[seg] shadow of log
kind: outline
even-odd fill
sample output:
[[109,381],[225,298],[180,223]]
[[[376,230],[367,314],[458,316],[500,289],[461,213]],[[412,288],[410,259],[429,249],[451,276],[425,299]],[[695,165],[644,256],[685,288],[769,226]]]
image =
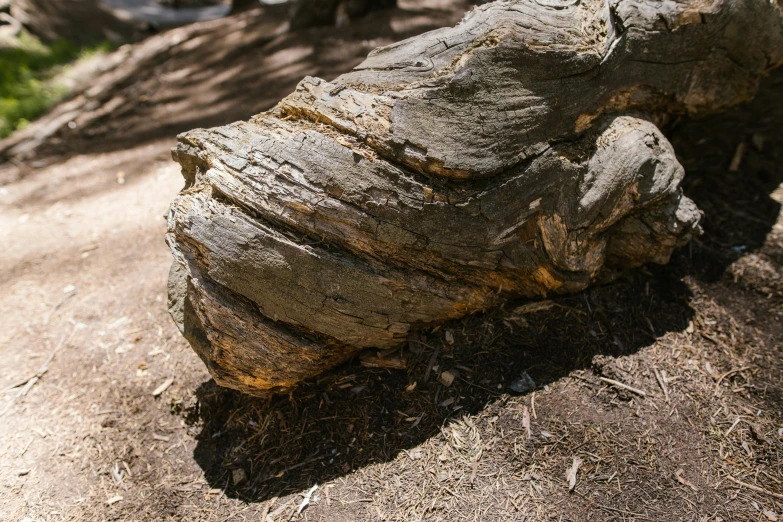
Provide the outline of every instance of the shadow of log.
[[[679,121],[670,127],[670,138],[686,171],[685,191],[705,212],[703,237],[677,252],[669,265],[632,271],[614,283],[550,302],[551,308],[518,316],[511,305],[487,314],[471,316],[420,337],[403,349],[408,358],[408,372],[363,368],[357,360],[304,383],[288,395],[259,399],[217,386],[212,380],[199,386],[196,405],[188,410],[188,422],[201,428],[194,457],[212,486],[223,489],[227,495],[255,502],[307,489],[374,463],[385,462],[435,436],[450,418],[477,413],[492,403],[507,401],[514,393],[508,386],[527,371],[539,388],[578,369],[590,368],[596,355],[615,357],[630,355],[650,345],[666,333],[685,330],[693,315],[686,278],[692,277],[707,282],[716,281],[740,255],[760,248],[778,217],[781,205],[769,196],[783,181],[783,138],[777,130],[783,122],[783,105],[779,99],[783,76],[780,71],[765,81],[755,102],[718,116],[696,121]],[[437,378],[443,370],[458,376],[450,387],[443,386]],[[745,151],[736,171],[729,169],[741,142]],[[243,469],[246,480],[236,484],[232,480],[236,469]]]
[[[761,247],[777,218],[782,205],[769,196],[783,181],[783,138],[780,131],[783,115],[780,93],[783,88],[783,74],[779,69],[766,79],[753,102],[726,113],[697,121],[687,121],[676,123],[668,134],[686,174],[682,185],[685,192],[705,214],[702,223],[705,234],[691,245],[692,257],[687,271],[705,281],[715,281],[723,275],[725,268],[741,256]],[[737,161],[736,169],[731,169],[733,161]]]
[[[370,464],[392,460],[402,451],[413,448],[437,433],[449,418],[479,413],[490,402],[507,400],[511,384],[527,372],[540,387],[578,369],[589,368],[595,355],[621,356],[631,354],[653,342],[658,335],[686,328],[691,316],[686,286],[664,269],[656,269],[651,276],[638,272],[614,284],[594,289],[584,294],[552,301],[549,309],[514,317],[503,311],[469,317],[412,342],[403,350],[408,357],[408,372],[365,368],[355,361],[300,386],[288,395],[259,400],[217,386],[212,380],[198,388],[198,409],[192,411],[191,421],[201,420],[203,425],[194,456],[212,486],[226,488],[227,495],[258,501],[305,489]],[[234,469],[242,468],[249,480],[237,486],[229,479]],[[457,376],[448,388],[437,379],[444,370]]]

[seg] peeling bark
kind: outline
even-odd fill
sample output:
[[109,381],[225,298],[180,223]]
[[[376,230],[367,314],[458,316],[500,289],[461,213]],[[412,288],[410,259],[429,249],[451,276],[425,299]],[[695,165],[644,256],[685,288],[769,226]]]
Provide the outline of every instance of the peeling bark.
[[598,1],[520,0],[495,2],[473,10],[457,27],[434,31],[372,52],[363,64],[332,82],[308,77],[274,109],[244,122],[182,134],[173,153],[188,184],[171,206],[167,239],[176,259],[171,279],[172,314],[219,384],[254,393],[287,388],[367,348],[390,348],[405,340],[410,332],[495,306],[508,299],[573,293],[642,263],[667,263],[672,251],[698,232],[699,209],[678,188],[684,173],[671,146],[655,124],[670,114],[702,116],[750,99],[762,74],[783,61],[783,17],[780,4],[763,0],[672,1],[624,0]]

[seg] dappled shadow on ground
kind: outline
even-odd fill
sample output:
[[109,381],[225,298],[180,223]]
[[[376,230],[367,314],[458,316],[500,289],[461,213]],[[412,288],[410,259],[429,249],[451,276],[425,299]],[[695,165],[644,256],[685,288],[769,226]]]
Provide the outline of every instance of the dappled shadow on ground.
[[[539,387],[595,363],[595,355],[626,356],[652,344],[667,332],[685,330],[693,315],[686,279],[690,277],[707,283],[716,281],[738,256],[761,247],[777,218],[781,206],[769,196],[783,181],[780,153],[783,139],[776,130],[783,121],[783,108],[775,97],[783,81],[781,73],[766,81],[755,103],[706,120],[679,122],[670,129],[671,138],[688,175],[684,190],[705,212],[703,237],[676,253],[670,265],[633,271],[614,283],[574,296],[557,299],[550,308],[518,316],[511,307],[446,325],[442,330],[425,334],[402,349],[408,360],[408,372],[365,368],[355,361],[300,386],[288,395],[261,399],[248,397],[208,382],[199,388],[196,402],[188,411],[189,421],[201,427],[194,456],[212,487],[222,488],[229,495],[255,502],[301,490],[377,462],[386,462],[437,434],[450,417],[479,412],[490,403],[509,397],[511,383],[527,372]],[[740,143],[747,143],[739,170],[731,173],[728,168]],[[438,373],[447,370],[458,376],[449,388],[437,381]]]

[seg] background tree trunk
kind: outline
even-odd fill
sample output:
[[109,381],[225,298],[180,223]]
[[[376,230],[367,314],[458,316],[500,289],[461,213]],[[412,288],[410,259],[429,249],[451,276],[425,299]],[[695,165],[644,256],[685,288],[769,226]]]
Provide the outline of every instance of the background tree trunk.
[[251,9],[260,7],[261,3],[257,0],[232,0],[232,14],[245,11]]
[[373,10],[392,8],[397,4],[396,0],[293,0],[291,11],[291,28],[295,30],[313,26],[342,25],[354,18],[362,16]]
[[182,134],[173,156],[182,166],[187,185],[171,207],[167,239],[176,259],[170,278],[170,306],[175,320],[220,384],[253,393],[286,388],[365,349],[394,347],[410,333],[499,304],[508,299],[573,293],[646,262],[666,263],[673,250],[698,232],[699,211],[678,187],[684,173],[672,148],[656,125],[670,114],[700,116],[752,98],[761,74],[783,61],[783,19],[780,5],[764,0],[650,3],[644,0],[583,1],[519,0],[493,3],[473,10],[457,27],[434,31],[372,52],[363,65],[331,82],[308,77],[273,110],[228,126]]

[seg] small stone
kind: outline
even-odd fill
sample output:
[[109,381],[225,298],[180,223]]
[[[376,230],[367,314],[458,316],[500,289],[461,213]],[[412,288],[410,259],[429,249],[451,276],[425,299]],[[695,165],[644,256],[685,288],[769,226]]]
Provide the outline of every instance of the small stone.
[[442,385],[446,387],[450,387],[455,379],[456,376],[452,372],[448,371],[443,371],[439,377],[439,381]]
[[516,380],[509,384],[509,388],[513,391],[517,393],[525,393],[536,389],[536,385],[534,381],[527,372],[523,372],[519,379]]

